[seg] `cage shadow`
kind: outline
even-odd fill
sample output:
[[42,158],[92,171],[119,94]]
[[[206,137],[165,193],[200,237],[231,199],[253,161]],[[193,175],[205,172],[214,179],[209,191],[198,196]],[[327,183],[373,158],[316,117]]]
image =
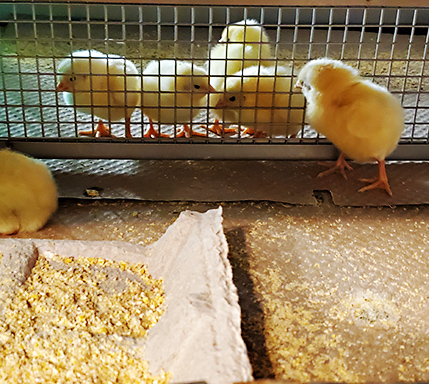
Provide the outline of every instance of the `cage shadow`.
[[261,302],[257,296],[254,285],[249,272],[250,265],[248,260],[249,256],[246,250],[246,243],[245,232],[243,228],[239,227],[225,231],[225,234],[229,248],[228,258],[232,267],[233,273],[233,281],[237,289],[241,311],[241,329],[242,337],[246,345],[251,366],[253,371],[253,375],[255,379],[266,378],[274,378],[274,374],[272,364],[268,354],[264,332],[265,320]]

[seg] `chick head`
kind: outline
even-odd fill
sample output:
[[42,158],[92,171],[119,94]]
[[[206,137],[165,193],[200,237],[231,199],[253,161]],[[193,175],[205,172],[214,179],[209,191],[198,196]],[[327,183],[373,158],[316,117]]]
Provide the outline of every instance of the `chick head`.
[[[60,73],[59,82],[57,85],[56,90],[62,92],[73,92],[85,90],[90,90],[90,83],[89,78],[90,74],[105,74],[107,70],[106,65],[103,61],[100,61],[100,57],[101,53],[96,51],[76,51],[69,57],[61,61],[58,67],[58,72]],[[100,63],[104,63],[103,68],[100,68]]]
[[188,94],[192,93],[194,98],[201,99],[211,92],[216,92],[214,88],[210,85],[208,76],[206,71],[202,68],[191,64],[187,62],[178,62],[176,70],[176,91],[179,93]]
[[301,70],[298,75],[298,79],[295,87],[301,90],[305,94],[312,89],[323,92],[323,91],[327,91],[332,88],[338,89],[338,87],[349,85],[350,83],[354,82],[359,78],[359,74],[357,70],[338,60],[329,59],[325,57],[313,60],[307,63]]
[[226,27],[223,31],[219,42],[224,43],[250,43],[269,42],[268,36],[264,32],[263,28],[256,20],[246,19]]
[[227,108],[231,109],[246,108],[261,108],[272,107],[273,99],[273,94],[274,78],[271,76],[267,76],[259,75],[253,71],[253,67],[249,67],[233,76],[227,77],[225,85],[225,92],[222,99],[217,103],[216,108]]

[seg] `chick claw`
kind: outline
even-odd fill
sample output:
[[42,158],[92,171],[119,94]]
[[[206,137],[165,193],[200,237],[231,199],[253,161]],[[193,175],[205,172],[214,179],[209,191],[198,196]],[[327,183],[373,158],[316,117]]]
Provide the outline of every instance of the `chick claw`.
[[362,192],[373,189],[383,189],[391,196],[393,195],[389,185],[387,181],[381,180],[379,178],[375,177],[376,178],[364,179],[358,179],[363,182],[371,183],[373,183],[369,185],[358,190],[358,192]]
[[266,133],[262,131],[258,131],[252,128],[246,128],[242,131],[242,135],[251,135],[255,138],[264,138],[267,136]]
[[189,138],[192,136],[206,137],[208,136],[204,133],[193,131],[191,132],[189,125],[185,124],[184,124],[182,129],[178,132],[176,136],[177,138],[184,137]]
[[107,127],[103,124],[102,120],[99,120],[97,127],[94,131],[83,131],[79,132],[79,135],[87,136],[100,137],[107,137],[116,138],[116,136],[112,135]]
[[332,167],[332,162],[319,162],[319,166],[320,165],[330,168],[329,169],[320,173],[319,173],[317,177],[323,177],[327,175],[331,174],[339,170],[339,171],[343,177],[347,180],[347,176],[345,172],[345,168],[349,170],[350,170],[354,169],[347,163],[345,159],[345,156],[342,152],[339,157],[333,166]]
[[170,138],[170,135],[161,133],[155,130],[154,125],[153,127],[153,123],[150,119],[149,124],[150,122],[150,127],[143,137],[147,138],[151,138],[164,137]]
[[371,183],[371,184],[365,187],[361,188],[358,192],[362,192],[373,189],[383,189],[391,196],[393,195],[389,185],[385,168],[385,161],[380,161],[379,163],[378,161],[379,173],[379,177],[370,178],[368,179],[364,178],[359,180],[363,182]]

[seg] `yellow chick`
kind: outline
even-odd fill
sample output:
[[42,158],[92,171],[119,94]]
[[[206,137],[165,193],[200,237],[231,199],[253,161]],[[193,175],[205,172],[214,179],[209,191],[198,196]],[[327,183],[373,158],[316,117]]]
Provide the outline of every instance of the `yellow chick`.
[[304,109],[305,99],[301,93],[293,93],[291,84],[292,80],[291,73],[288,67],[278,66],[265,67],[256,65],[242,70],[226,79],[225,93],[222,94],[213,111],[217,118],[227,124],[238,124],[246,127],[255,133],[255,137],[267,136],[295,136],[302,127],[304,118]]
[[327,137],[341,152],[340,157],[332,168],[320,174],[322,176],[339,169],[346,179],[344,168],[352,169],[345,160],[346,155],[358,162],[378,162],[379,176],[373,179],[365,179],[361,180],[372,184],[360,189],[359,192],[377,188],[384,189],[388,194],[392,195],[385,169],[385,159],[396,147],[404,128],[404,113],[398,99],[389,93],[387,89],[372,82],[361,78],[357,70],[339,61],[326,58],[322,58],[308,62],[299,73],[296,86],[301,89],[307,100],[307,119],[312,128]]
[[206,97],[210,92],[215,92],[214,88],[210,85],[207,73],[205,69],[190,62],[171,60],[154,60],[149,63],[143,71],[142,86],[142,113],[149,118],[150,125],[150,129],[145,133],[144,137],[157,137],[162,135],[153,128],[153,121],[162,124],[184,124],[186,132],[189,132],[189,125],[195,116],[201,112],[201,108],[206,105],[207,100]]
[[[130,61],[116,55],[106,54],[93,50],[74,51],[70,57],[61,61],[58,67],[59,81],[56,90],[63,93],[64,101],[69,105],[74,106],[77,110],[87,114],[96,116],[109,122],[118,121],[125,119],[125,137],[131,137],[131,116],[136,107],[140,104],[141,91],[140,87],[141,81],[139,73],[135,65]],[[105,132],[100,132],[100,136],[106,136]],[[100,129],[105,125],[99,124]],[[80,134],[89,134],[87,131]]]
[[210,76],[210,82],[217,91],[223,91],[223,86],[225,77],[236,73],[248,67],[258,65],[272,65],[274,59],[269,38],[265,30],[256,20],[250,19],[246,19],[226,27],[223,31],[218,44],[211,49],[209,59],[206,64],[207,69]]
[[45,224],[57,208],[57,187],[47,166],[43,162],[28,157],[22,154],[7,149],[0,152],[0,234],[12,234],[20,232],[31,232],[36,231],[45,225]]

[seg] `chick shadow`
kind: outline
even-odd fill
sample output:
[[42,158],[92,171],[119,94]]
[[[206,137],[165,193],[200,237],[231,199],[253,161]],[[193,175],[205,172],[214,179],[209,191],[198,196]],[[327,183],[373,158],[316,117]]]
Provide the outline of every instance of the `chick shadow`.
[[250,265],[248,260],[249,256],[246,250],[246,242],[244,228],[237,227],[224,232],[229,246],[228,258],[232,267],[233,273],[233,281],[237,289],[241,311],[241,331],[242,337],[246,345],[250,362],[253,372],[253,376],[255,379],[275,377],[271,361],[268,354],[264,332],[265,324],[265,320],[261,302],[255,290],[255,287],[250,275]]

